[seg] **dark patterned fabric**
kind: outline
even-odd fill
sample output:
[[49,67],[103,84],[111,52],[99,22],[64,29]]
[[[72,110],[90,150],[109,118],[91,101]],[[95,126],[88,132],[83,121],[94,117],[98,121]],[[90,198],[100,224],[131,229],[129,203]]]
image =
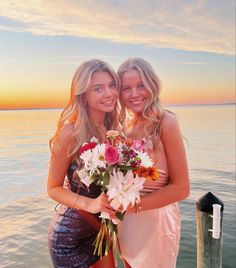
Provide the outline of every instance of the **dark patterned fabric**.
[[[84,211],[79,211],[75,209],[63,206],[60,207],[52,218],[49,229],[48,241],[50,254],[54,267],[61,268],[77,267],[78,268],[87,268],[99,260],[99,256],[93,255],[94,249],[93,243],[97,235],[100,221],[99,214],[94,215]],[[101,188],[92,183],[89,188],[80,182],[73,175],[78,165],[74,162],[70,165],[67,175],[68,181],[68,186],[72,191],[88,197],[94,198],[98,197],[101,192]]]

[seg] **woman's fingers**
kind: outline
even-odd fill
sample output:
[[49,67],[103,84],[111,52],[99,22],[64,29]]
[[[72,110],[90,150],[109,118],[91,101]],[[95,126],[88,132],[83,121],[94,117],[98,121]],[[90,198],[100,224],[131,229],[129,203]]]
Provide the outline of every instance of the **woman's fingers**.
[[108,200],[108,196],[105,194],[103,194],[102,198],[102,202],[105,207],[115,211],[113,207],[110,205],[110,201]]
[[114,210],[110,210],[110,209],[105,208],[101,211],[104,212],[108,213],[111,218],[117,218],[116,213]]
[[102,193],[97,199],[98,206],[100,206],[100,211],[103,212],[108,212],[109,214],[113,212],[115,213],[116,212],[112,207],[110,204],[110,203],[106,194]]
[[123,212],[123,207],[121,205],[117,210],[117,212],[121,212],[119,213]]
[[105,212],[109,214],[111,219],[117,219],[116,213],[119,212],[121,213],[123,210],[122,206],[121,206],[117,209],[115,210],[111,205],[107,195],[104,193],[102,193],[99,197],[101,204],[101,212]]

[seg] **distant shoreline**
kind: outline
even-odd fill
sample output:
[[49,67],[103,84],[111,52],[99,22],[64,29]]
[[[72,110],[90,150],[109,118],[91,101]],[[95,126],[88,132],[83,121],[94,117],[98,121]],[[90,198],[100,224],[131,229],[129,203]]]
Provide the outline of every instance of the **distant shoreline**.
[[206,103],[200,104],[202,103],[196,104],[167,104],[164,106],[173,107],[184,107],[189,106],[187,107],[192,106],[221,106],[225,105],[226,106],[235,105],[236,103],[232,102],[228,103]]
[[[206,103],[186,104],[166,104],[163,106],[168,107],[178,107],[201,106],[215,106],[219,105],[220,106],[224,105],[226,106],[231,105],[235,105],[236,103],[232,102],[228,103]],[[55,107],[53,108],[18,108],[2,109],[0,107],[0,111],[7,111],[24,110],[61,110],[64,108]]]

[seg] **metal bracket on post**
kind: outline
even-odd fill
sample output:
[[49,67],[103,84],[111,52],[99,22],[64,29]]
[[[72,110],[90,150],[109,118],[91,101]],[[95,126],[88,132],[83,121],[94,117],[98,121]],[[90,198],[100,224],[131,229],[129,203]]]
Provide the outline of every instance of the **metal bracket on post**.
[[213,204],[212,207],[213,205],[213,215],[208,215],[213,218],[212,229],[208,229],[208,231],[212,232],[212,236],[214,239],[218,239],[220,238],[221,222],[221,205],[217,204]]
[[220,199],[215,196],[210,192],[209,192],[203,196],[196,201],[196,205],[197,211],[196,215],[197,221],[197,268],[222,268],[222,240],[223,236],[222,227],[224,204]]

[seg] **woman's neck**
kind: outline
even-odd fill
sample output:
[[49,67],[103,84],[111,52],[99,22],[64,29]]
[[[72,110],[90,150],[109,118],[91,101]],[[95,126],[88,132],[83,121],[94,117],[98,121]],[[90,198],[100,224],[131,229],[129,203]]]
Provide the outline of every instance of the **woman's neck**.
[[88,115],[90,121],[90,125],[91,123],[95,129],[95,130],[102,140],[104,140],[106,139],[106,135],[107,129],[105,125],[105,117],[106,113],[97,111],[96,112],[92,111],[90,111]]
[[106,113],[102,112],[98,112],[100,111],[96,112],[90,112],[88,115],[90,122],[94,123],[93,124],[96,128],[100,128],[100,129],[104,128],[105,118]]
[[131,119],[130,124],[134,126],[135,125],[141,125],[145,123],[146,119],[141,115],[133,115],[135,116]]

